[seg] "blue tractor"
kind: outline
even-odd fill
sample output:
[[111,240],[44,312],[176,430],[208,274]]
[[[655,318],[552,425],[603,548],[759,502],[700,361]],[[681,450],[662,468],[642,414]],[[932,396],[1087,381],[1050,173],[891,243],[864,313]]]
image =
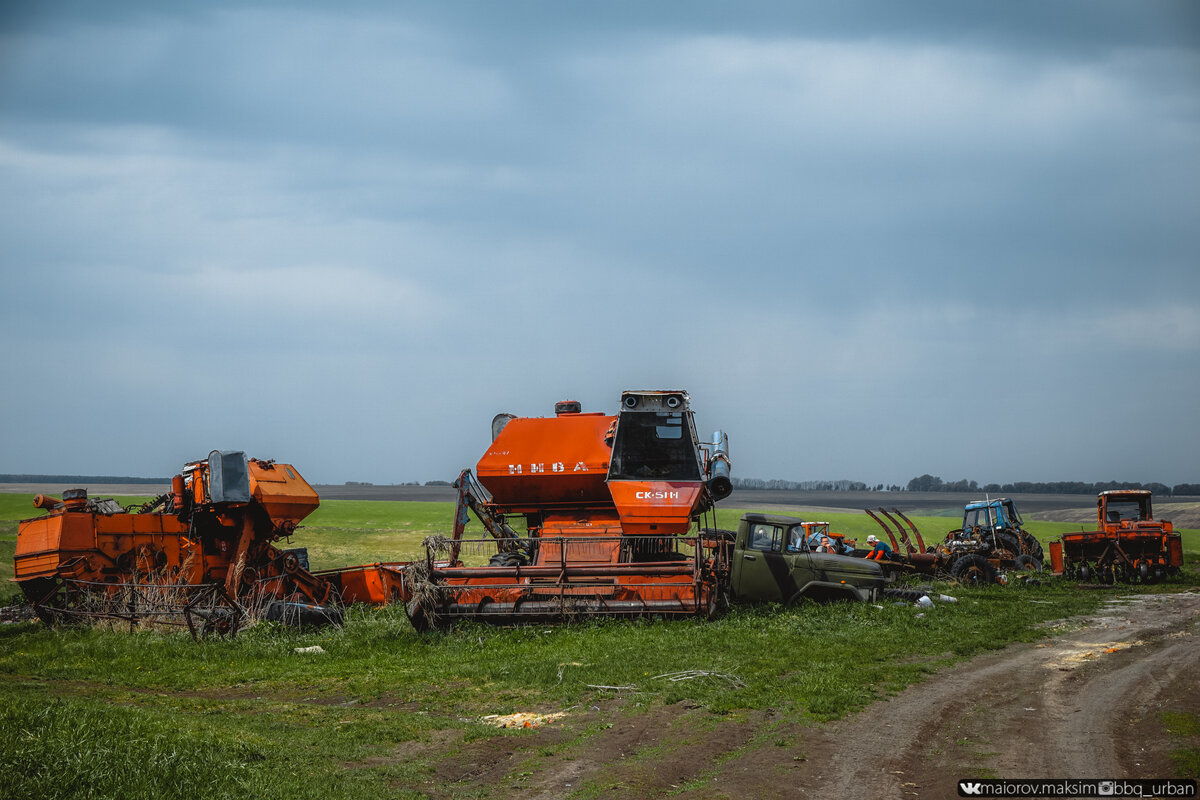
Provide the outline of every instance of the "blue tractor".
[[1014,554],[1018,560],[1017,568],[1034,566],[1029,561],[1034,561],[1039,569],[1044,556],[1041,544],[1034,536],[1023,529],[1023,522],[1013,501],[1007,498],[973,501],[965,506],[961,532],[972,538],[988,541],[993,547],[1005,549]]

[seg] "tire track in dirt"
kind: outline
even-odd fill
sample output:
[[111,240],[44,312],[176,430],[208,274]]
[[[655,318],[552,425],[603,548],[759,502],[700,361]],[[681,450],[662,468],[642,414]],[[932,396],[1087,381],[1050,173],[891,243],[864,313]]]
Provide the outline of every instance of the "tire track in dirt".
[[846,790],[860,796],[949,797],[957,795],[956,779],[987,773],[1002,777],[1165,777],[1167,742],[1130,741],[1130,732],[1139,720],[1165,709],[1197,711],[1193,671],[1200,658],[1200,593],[1124,597],[1081,625],[1037,644],[1016,646],[950,668],[839,723],[814,730],[807,738],[806,766],[795,775],[798,796],[824,797]]

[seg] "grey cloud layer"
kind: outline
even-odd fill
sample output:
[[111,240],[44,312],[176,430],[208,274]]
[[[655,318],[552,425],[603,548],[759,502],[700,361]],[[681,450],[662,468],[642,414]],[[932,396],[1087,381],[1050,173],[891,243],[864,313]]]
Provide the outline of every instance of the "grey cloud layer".
[[[1200,155],[1199,28],[1189,4],[1035,3],[984,7],[991,18],[972,22],[942,3],[902,16],[889,4],[852,4],[822,13],[759,5],[736,17],[718,4],[675,8],[609,5],[605,14],[571,15],[552,3],[402,9],[370,4],[332,15],[323,6],[223,6],[179,16],[148,6],[0,18],[0,222],[5,362],[25,387],[0,402],[5,418],[0,471],[163,473],[201,448],[235,446],[302,463],[312,480],[445,478],[479,456],[492,412],[543,413],[565,395],[611,411],[621,388],[677,385],[692,389],[705,426],[730,429],[741,475],[902,481],[921,472],[980,479],[1193,480],[1200,422],[1189,398],[1200,388]],[[130,427],[171,431],[130,445]]]

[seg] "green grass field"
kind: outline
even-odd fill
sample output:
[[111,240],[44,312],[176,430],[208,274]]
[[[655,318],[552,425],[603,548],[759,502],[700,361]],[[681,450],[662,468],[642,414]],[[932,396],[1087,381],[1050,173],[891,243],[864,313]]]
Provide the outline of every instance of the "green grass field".
[[[922,616],[909,605],[805,605],[797,608],[741,607],[714,621],[616,621],[501,629],[467,624],[447,634],[417,635],[400,609],[353,609],[342,629],[296,630],[260,623],[231,640],[192,641],[186,634],[129,633],[93,628],[50,630],[33,623],[0,626],[0,797],[233,797],[287,796],[301,798],[423,797],[435,781],[435,766],[482,738],[527,736],[530,732],[497,729],[479,722],[483,715],[600,707],[621,716],[680,701],[706,709],[717,725],[759,710],[815,720],[837,717],[886,696],[938,669],[983,651],[1042,636],[1047,621],[1090,612],[1112,596],[1049,579],[1038,586],[943,588],[961,602],[939,605]],[[414,557],[425,535],[450,531],[451,504],[326,501],[294,538],[293,545],[308,547],[313,568]],[[35,515],[28,495],[0,495],[0,552],[9,578],[16,520]],[[1196,581],[1200,531],[1184,533],[1189,574],[1159,590],[1187,589]],[[877,528],[864,514],[829,514],[833,528],[861,538]],[[582,726],[559,746],[585,753],[598,728]],[[945,518],[915,520],[934,542],[949,527]],[[1030,526],[1044,541],[1078,524],[1036,523]],[[698,669],[711,677],[679,683],[659,676]],[[719,517],[720,526],[734,528],[741,510],[726,510]],[[476,797],[509,797],[513,783],[484,792]],[[325,654],[300,655],[294,649],[320,644]],[[620,701],[600,686],[623,686]],[[737,677],[740,689],[716,674]],[[576,797],[593,796],[581,785]]]

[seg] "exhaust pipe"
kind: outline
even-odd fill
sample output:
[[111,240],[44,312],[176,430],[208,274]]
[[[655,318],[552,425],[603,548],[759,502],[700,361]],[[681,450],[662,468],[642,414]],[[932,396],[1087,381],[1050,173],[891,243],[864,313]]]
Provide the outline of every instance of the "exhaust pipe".
[[708,488],[714,499],[719,500],[726,498],[732,493],[732,485],[730,477],[731,463],[728,454],[728,435],[723,431],[714,431],[712,438],[711,453],[708,464]]

